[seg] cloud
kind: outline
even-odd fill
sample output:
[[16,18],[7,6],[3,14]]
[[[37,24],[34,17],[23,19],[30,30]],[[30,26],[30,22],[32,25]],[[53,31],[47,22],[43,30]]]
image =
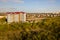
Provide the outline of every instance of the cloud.
[[24,3],[24,1],[22,0],[0,0],[2,2],[11,2],[20,3]]

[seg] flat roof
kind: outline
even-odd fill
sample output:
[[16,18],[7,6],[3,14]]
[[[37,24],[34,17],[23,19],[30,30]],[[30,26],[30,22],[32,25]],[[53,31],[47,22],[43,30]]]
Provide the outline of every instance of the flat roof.
[[21,14],[19,13],[25,14],[25,12],[7,12],[7,14]]

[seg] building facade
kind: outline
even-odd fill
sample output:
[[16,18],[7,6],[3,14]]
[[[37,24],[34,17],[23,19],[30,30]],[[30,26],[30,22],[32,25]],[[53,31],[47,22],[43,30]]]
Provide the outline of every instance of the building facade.
[[26,21],[26,13],[24,12],[7,12],[7,21],[8,23],[13,22],[21,22],[19,21],[24,22]]

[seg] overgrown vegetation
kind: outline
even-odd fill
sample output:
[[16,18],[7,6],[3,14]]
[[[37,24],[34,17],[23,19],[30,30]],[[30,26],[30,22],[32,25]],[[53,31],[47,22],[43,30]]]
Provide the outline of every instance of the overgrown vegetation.
[[35,23],[36,22],[31,23],[29,22],[21,23],[23,22],[15,23],[14,22],[9,24],[5,22],[5,19],[1,19],[0,20],[1,21],[2,20],[2,22],[0,22],[0,35],[0,40],[60,40],[60,17],[55,17],[47,19],[40,20],[42,21]]

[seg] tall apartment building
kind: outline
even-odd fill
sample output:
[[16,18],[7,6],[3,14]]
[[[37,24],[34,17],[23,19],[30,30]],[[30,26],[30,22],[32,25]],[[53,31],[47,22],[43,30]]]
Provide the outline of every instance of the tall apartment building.
[[21,22],[19,21],[24,22],[26,21],[26,13],[24,12],[7,12],[7,21],[8,23],[13,22]]

